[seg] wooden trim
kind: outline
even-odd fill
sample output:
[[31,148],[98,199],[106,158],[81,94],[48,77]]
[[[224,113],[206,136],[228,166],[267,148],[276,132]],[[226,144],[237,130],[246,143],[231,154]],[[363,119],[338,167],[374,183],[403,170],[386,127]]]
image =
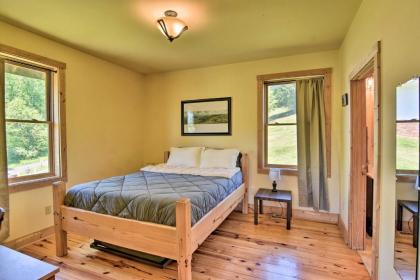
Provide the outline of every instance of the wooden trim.
[[377,123],[377,131],[378,138],[377,143],[378,143],[376,160],[377,164],[375,167],[374,171],[376,179],[374,182],[374,199],[373,224],[372,251],[372,278],[376,280],[379,279],[379,249],[380,251],[379,242],[380,216],[380,193],[382,185],[381,178],[382,141],[382,99],[381,60],[381,41],[378,41],[376,45],[376,53],[374,53],[374,68],[375,90],[376,102],[375,106],[377,109],[377,115],[375,119]]
[[39,55],[35,54],[22,50],[9,46],[2,44],[0,44],[0,54],[3,53],[6,55],[9,55],[13,57],[17,57],[26,61],[32,62],[36,62],[41,66],[52,66],[60,69],[64,69],[66,68],[66,64],[62,62],[55,60]]
[[330,74],[332,73],[332,68],[318,68],[320,69],[315,69],[305,70],[286,72],[270,74],[257,75],[257,79],[260,81],[277,81],[285,79],[307,77],[314,76],[318,76]]
[[34,232],[24,236],[8,241],[6,241],[4,245],[12,249],[17,250],[32,243],[36,242],[42,239],[53,234],[54,234],[54,226],[50,226],[39,231]]
[[325,101],[324,105],[325,117],[326,147],[327,167],[327,177],[331,179],[332,169],[332,160],[331,156],[332,142],[332,90],[332,76],[331,74],[332,70],[330,67],[330,71],[324,75],[324,85]]
[[60,169],[61,167],[60,173],[62,180],[66,182],[68,177],[67,164],[67,150],[66,115],[66,69],[62,68],[59,72],[58,81],[58,94],[57,99],[58,97],[57,107],[58,105],[59,118],[58,122],[60,133],[59,137],[60,141],[58,142],[60,151],[59,155],[60,159]]
[[47,178],[34,179],[34,180],[19,182],[13,183],[9,183],[8,187],[9,191],[9,193],[14,193],[24,191],[26,191],[39,188],[51,186],[54,182],[60,181],[64,181],[64,177],[45,177]]
[[[265,127],[265,105],[266,100],[265,95],[265,88],[264,83],[269,82],[280,81],[289,79],[316,76],[324,76],[325,104],[325,115],[326,119],[325,123],[326,131],[326,144],[327,166],[327,176],[331,178],[331,128],[332,80],[332,68],[323,68],[319,69],[315,69],[271,74],[257,75],[257,146],[257,169],[258,173],[266,174],[268,171],[268,167],[265,161],[265,137],[266,130]],[[296,176],[298,172],[293,170],[291,171],[286,171],[286,175]]]
[[340,214],[338,217],[338,226],[343,236],[344,241],[346,245],[349,245],[348,234],[348,232],[346,226],[345,226],[341,216]]
[[[380,214],[381,162],[382,136],[381,99],[381,66],[380,62],[381,52],[381,43],[378,41],[372,50],[351,73],[349,77],[351,84],[351,91],[359,90],[357,81],[364,78],[368,75],[373,75],[375,82],[375,121],[374,125],[377,130],[377,144],[374,148],[375,152],[374,164],[374,169],[372,173],[374,180],[374,199],[372,249],[372,279],[378,279],[379,240]],[[357,201],[364,198],[366,190],[363,187],[363,181],[359,178],[362,186],[350,183],[349,206],[349,211],[348,234],[349,246],[354,249],[364,250],[365,226],[364,218],[365,216],[365,199],[362,203]],[[350,181],[355,182],[354,176],[360,174],[354,166],[354,171],[350,173]],[[359,145],[352,145],[352,154],[354,149],[360,149]],[[356,107],[352,103],[349,105]],[[364,170],[358,170],[361,172]]]
[[[332,224],[338,224],[338,220],[339,214],[335,213],[323,212],[317,212],[312,210],[308,210],[297,208],[292,209],[293,214],[293,218],[296,219],[325,223]],[[282,205],[276,206],[263,206],[263,210],[265,214],[269,214],[278,213],[282,211],[282,218],[286,218],[287,207]],[[254,206],[252,203],[249,208],[254,212]]]

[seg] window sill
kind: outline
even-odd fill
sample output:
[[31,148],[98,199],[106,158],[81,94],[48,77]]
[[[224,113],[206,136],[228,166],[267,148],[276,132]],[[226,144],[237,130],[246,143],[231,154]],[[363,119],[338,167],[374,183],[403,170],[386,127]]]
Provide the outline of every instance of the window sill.
[[396,177],[396,181],[399,183],[415,183],[416,181],[417,175],[411,174],[397,174]]
[[[281,175],[288,176],[298,176],[298,170],[296,169],[292,169],[288,168],[290,169],[282,169],[281,171]],[[269,168],[258,168],[258,174],[264,174],[268,175],[269,173]]]
[[9,193],[13,193],[31,190],[34,189],[40,188],[53,185],[51,184],[58,181],[65,181],[68,179],[61,177],[56,176],[52,177],[48,177],[19,182],[11,183],[8,185]]

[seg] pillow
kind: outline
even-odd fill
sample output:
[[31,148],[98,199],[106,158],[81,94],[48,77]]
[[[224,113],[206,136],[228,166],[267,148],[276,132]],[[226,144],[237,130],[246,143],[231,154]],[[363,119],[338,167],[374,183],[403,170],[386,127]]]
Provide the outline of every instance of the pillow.
[[202,147],[191,147],[181,148],[171,147],[170,152],[170,154],[167,163],[168,166],[174,166],[193,167],[197,167],[200,165],[200,161],[201,153],[203,149]]
[[200,168],[235,168],[237,164],[238,154],[239,156],[239,150],[235,149],[219,149],[221,150],[213,149],[205,149],[202,153],[201,157],[201,161]]

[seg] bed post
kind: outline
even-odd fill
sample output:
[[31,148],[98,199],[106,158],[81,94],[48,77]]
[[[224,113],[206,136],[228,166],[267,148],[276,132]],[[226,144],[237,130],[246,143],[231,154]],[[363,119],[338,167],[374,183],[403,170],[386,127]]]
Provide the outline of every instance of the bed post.
[[192,259],[191,244],[191,205],[190,200],[186,198],[183,198],[176,202],[176,226],[178,247],[178,280],[191,280],[192,276],[191,259]]
[[241,162],[243,178],[245,187],[245,191],[244,196],[242,203],[242,212],[243,214],[247,214],[248,212],[248,199],[249,179],[249,163],[248,156],[246,153],[242,155]]
[[64,203],[64,200],[66,192],[66,186],[64,182],[61,181],[53,183],[53,197],[54,219],[55,236],[56,244],[56,256],[61,257],[67,255],[67,232],[63,230],[62,225],[62,218],[61,207]]
[[170,152],[169,151],[165,151],[164,154],[164,163],[168,163],[167,162],[169,158]]

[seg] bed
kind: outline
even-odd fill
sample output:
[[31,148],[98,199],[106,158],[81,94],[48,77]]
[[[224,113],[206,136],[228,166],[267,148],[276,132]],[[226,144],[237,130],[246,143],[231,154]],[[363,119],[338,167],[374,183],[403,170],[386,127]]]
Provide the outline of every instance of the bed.
[[[241,154],[239,163],[240,171],[227,178],[223,178],[219,176],[208,176],[157,172],[160,170],[144,171],[78,185],[70,189],[66,196],[66,187],[64,182],[53,183],[54,210],[54,218],[56,241],[56,254],[61,257],[67,255],[67,232],[78,234],[126,248],[176,260],[178,264],[178,280],[191,279],[191,258],[193,253],[241,202],[242,213],[247,213],[248,207],[247,195],[248,191],[248,158],[247,154]],[[166,152],[164,157],[166,162],[170,153]]]

